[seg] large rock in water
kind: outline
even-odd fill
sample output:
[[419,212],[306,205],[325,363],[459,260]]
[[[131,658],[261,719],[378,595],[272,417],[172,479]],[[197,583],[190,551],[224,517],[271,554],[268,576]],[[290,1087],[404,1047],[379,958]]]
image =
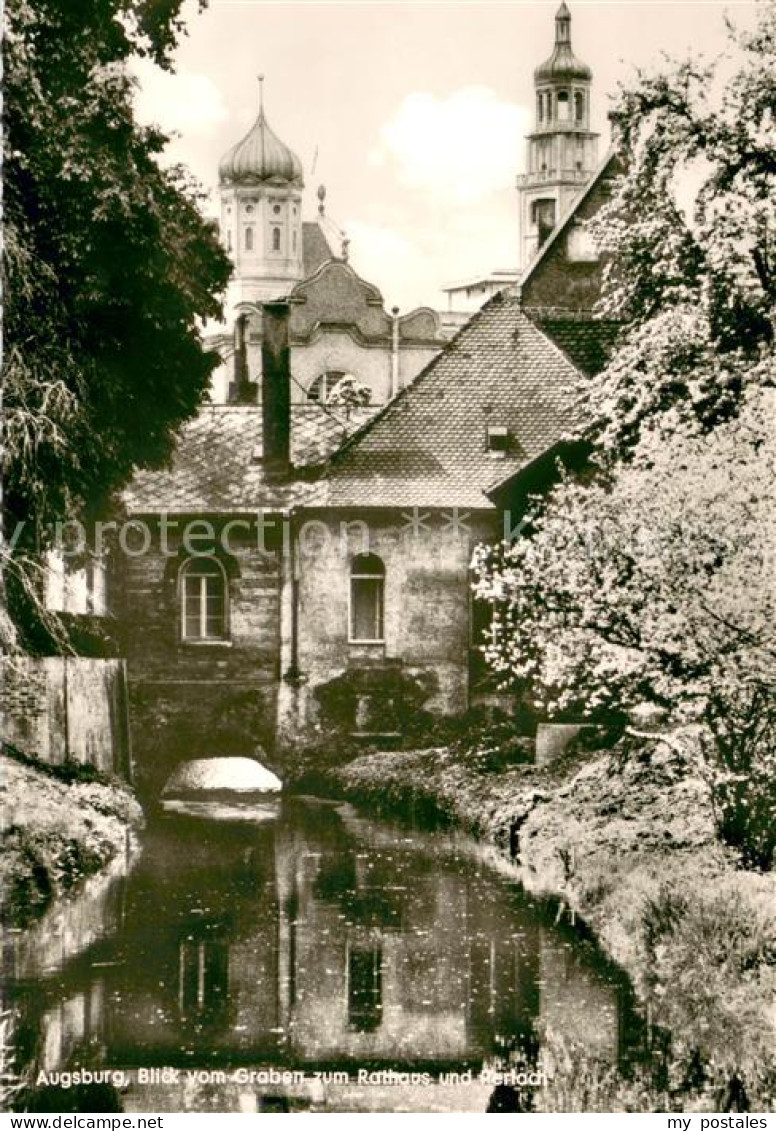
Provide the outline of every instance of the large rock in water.
[[220,758],[199,759],[182,763],[176,768],[168,780],[162,792],[162,797],[201,797],[211,794],[243,796],[253,794],[278,793],[282,788],[282,783],[278,777],[256,760],[245,757],[218,757]]

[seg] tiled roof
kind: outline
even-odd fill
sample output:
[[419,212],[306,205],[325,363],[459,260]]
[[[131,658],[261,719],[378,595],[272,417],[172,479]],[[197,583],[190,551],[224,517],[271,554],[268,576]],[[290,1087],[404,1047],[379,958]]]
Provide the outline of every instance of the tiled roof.
[[600,372],[605,366],[620,329],[620,323],[612,320],[599,319],[570,312],[549,312],[526,309],[528,313],[541,328],[583,373],[590,376]]
[[[243,513],[261,509],[286,508],[302,502],[314,486],[300,477],[286,483],[266,483],[262,461],[262,411],[260,406],[219,406],[206,407],[181,430],[169,468],[138,471],[124,493],[125,505],[131,514],[150,514],[163,512],[188,514],[200,512],[212,514]],[[320,463],[355,429],[364,422],[369,411],[361,410],[346,418],[340,409],[333,415],[317,405],[292,406],[292,459],[296,467],[309,468]]]
[[[521,309],[518,296],[502,291],[484,306],[409,387],[383,409],[332,456],[326,478],[317,484],[320,501],[333,506],[490,508],[493,504],[485,495],[488,490],[557,442],[572,421],[578,370]],[[489,425],[509,428],[509,451],[500,459],[486,452],[486,433]]]

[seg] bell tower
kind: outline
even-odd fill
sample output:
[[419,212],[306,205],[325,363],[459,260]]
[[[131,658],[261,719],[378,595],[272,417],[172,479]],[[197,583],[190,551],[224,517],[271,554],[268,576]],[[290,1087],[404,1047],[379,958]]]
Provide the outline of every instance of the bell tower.
[[592,76],[590,68],[575,57],[571,45],[571,14],[564,0],[555,16],[555,44],[551,56],[534,71],[535,127],[527,139],[527,172],[518,178],[520,241],[520,266],[524,269],[529,264],[573,200],[595,171],[598,157],[598,134],[590,131],[590,103]]

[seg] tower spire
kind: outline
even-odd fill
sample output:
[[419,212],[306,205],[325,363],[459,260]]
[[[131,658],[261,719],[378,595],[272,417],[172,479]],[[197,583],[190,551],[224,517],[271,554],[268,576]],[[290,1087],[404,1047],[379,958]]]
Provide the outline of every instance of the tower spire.
[[571,38],[570,33],[571,14],[564,0],[562,2],[556,14],[555,20],[556,28],[556,35],[555,39],[556,45],[566,44],[570,45]]
[[258,74],[259,94],[259,112],[263,117],[264,109],[264,74]]

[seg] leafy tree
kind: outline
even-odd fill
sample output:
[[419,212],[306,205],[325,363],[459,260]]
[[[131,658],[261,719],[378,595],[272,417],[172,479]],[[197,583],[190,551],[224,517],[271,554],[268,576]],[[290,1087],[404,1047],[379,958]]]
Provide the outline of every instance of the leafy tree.
[[[683,63],[655,76],[643,76],[621,97],[618,114],[627,169],[595,225],[596,237],[609,257],[602,308],[626,322],[621,342],[608,367],[583,384],[587,433],[596,444],[592,470],[581,483],[566,478],[532,509],[529,538],[476,553],[477,594],[494,604],[494,622],[487,658],[506,683],[522,685],[548,715],[622,713],[648,702],[664,710],[670,724],[692,726],[707,754],[721,830],[753,864],[770,865],[776,848],[776,650],[772,500],[776,486],[774,317],[776,301],[773,249],[776,164],[772,117],[776,108],[776,4],[763,4],[757,30],[739,37],[740,63],[724,82],[718,72]],[[693,164],[697,190],[690,216],[677,191],[677,172]]]
[[203,348],[198,320],[219,314],[219,295],[228,280],[229,264],[212,226],[199,213],[197,191],[182,168],[164,169],[157,161],[167,139],[157,130],[134,122],[128,61],[135,55],[147,55],[166,68],[182,26],[178,0],[10,0],[5,9],[5,306],[4,429],[5,534],[18,537],[14,554],[4,554],[8,581],[29,579],[24,566],[46,546],[54,519],[94,517],[137,467],[157,464],[169,455],[176,428],[198,409],[215,359]]
[[627,172],[616,183],[612,198],[590,225],[596,241],[607,260],[601,309],[609,317],[622,320],[627,328],[612,363],[583,389],[593,430],[605,452],[623,456],[638,440],[642,424],[650,421],[669,431],[678,426],[705,430],[733,414],[746,385],[772,383],[776,298],[776,212],[774,208],[776,83],[776,5],[770,0],[761,4],[758,25],[752,33],[730,31],[731,53],[709,66],[685,61],[657,74],[640,73],[632,88],[622,91],[614,116],[618,124],[618,144]]

